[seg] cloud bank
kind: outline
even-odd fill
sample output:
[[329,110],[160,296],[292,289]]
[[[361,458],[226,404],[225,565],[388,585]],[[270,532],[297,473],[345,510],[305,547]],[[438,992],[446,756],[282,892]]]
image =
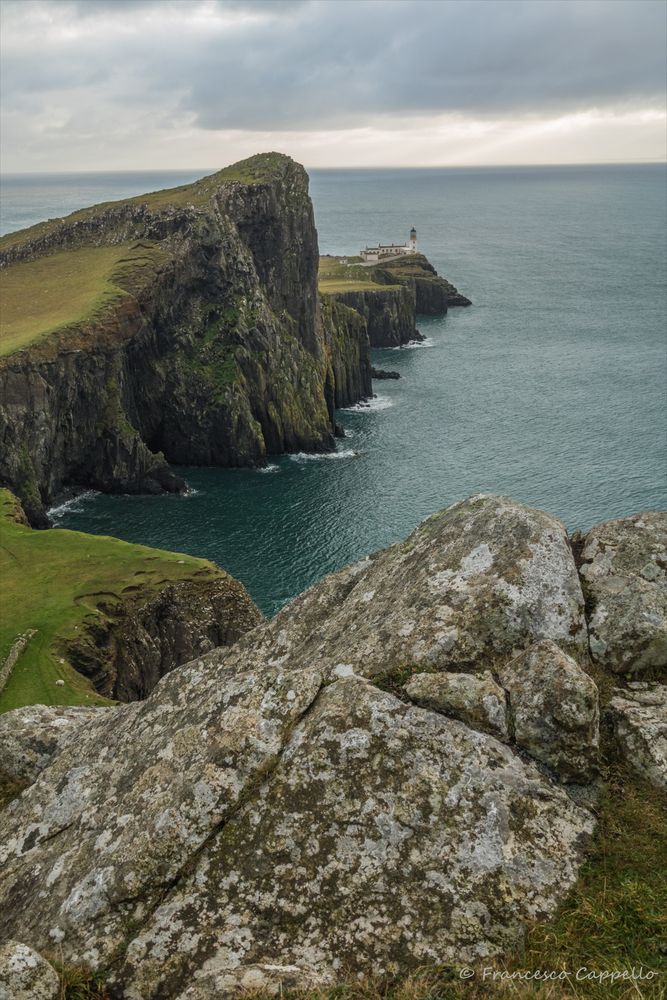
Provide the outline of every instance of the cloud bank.
[[[552,160],[583,159],[656,159],[664,155],[666,9],[662,0],[77,0],[3,0],[1,7],[3,151],[5,169],[80,169],[210,164],[257,149],[270,141],[318,164],[368,163],[459,162],[463,147],[470,162],[499,162]],[[559,152],[546,125],[558,123],[564,146]]]

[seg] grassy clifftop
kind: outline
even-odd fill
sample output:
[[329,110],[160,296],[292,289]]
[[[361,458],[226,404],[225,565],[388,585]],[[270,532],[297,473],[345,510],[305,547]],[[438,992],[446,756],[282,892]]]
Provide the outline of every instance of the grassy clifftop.
[[58,229],[63,223],[70,224],[89,220],[104,213],[111,208],[125,205],[144,206],[153,211],[190,206],[196,207],[207,204],[217,188],[226,183],[237,182],[246,185],[257,185],[281,179],[294,161],[280,153],[262,153],[238,162],[189,184],[118,200],[105,202],[79,210],[62,218],[51,219],[22,230],[7,234],[0,238],[0,253],[48,235]]
[[326,294],[334,294],[342,292],[357,291],[371,292],[385,290],[389,287],[398,287],[397,285],[378,280],[378,276],[375,268],[363,265],[359,257],[342,258],[327,255],[319,258],[319,292]]
[[0,314],[0,356],[10,355],[58,330],[71,329],[82,323],[101,317],[106,309],[129,296],[131,286],[136,292],[138,284],[148,281],[166,253],[155,244],[144,241],[133,241],[109,246],[89,246],[55,253],[32,260],[19,262],[1,273],[2,295],[2,310]]
[[212,581],[228,577],[222,570],[206,560],[127,543],[113,538],[57,529],[35,531],[25,523],[20,506],[9,491],[0,489],[0,578],[2,582],[2,600],[0,606],[0,667],[5,660],[18,636],[34,629],[34,634],[21,654],[0,697],[0,712],[29,704],[104,704],[109,702],[96,693],[90,683],[67,662],[65,648],[88,624],[104,620],[105,613],[100,606],[111,606],[140,591],[148,596],[156,593],[168,583],[191,580]]
[[[110,211],[133,207],[146,209],[151,213],[205,206],[221,186],[235,182],[250,186],[280,180],[293,165],[293,161],[279,154],[268,153],[255,156],[235,164],[191,184],[85,208],[61,219],[53,219],[0,238],[0,255],[4,253],[6,266],[0,273],[2,308],[0,315],[0,357],[10,355],[60,330],[71,331],[84,323],[99,321],[110,308],[148,284],[158,269],[171,255],[171,247],[155,240],[121,240],[113,229],[106,233],[103,216]],[[94,224],[99,217],[101,226],[82,237],[83,244],[75,247],[58,246],[57,233],[77,231],[77,224]],[[33,245],[38,248],[25,259],[25,251]],[[50,238],[56,242],[43,248],[43,241]]]

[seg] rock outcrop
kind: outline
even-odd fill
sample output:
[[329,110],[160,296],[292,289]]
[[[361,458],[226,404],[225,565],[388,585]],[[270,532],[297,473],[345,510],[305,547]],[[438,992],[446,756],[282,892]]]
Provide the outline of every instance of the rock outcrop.
[[99,712],[105,712],[104,708],[81,706],[63,706],[31,705],[0,714],[0,769],[11,779],[20,784],[34,782],[39,774],[50,762],[76,735],[80,729],[97,717]]
[[584,581],[590,609],[590,648],[593,658],[603,667],[617,674],[639,675],[647,671],[667,670],[667,513],[640,513],[628,518],[613,520],[595,527],[578,543],[581,575]]
[[178,666],[217,647],[230,645],[260,622],[263,616],[241,583],[225,574],[221,579],[201,582],[195,580],[173,583],[163,587],[156,595],[139,593],[102,608],[104,614],[99,620],[86,625],[79,639],[68,641],[66,653],[69,661],[80,673],[89,678],[99,693],[121,701],[132,701],[144,698],[151,692],[161,677]]
[[516,744],[565,780],[586,784],[596,775],[599,744],[599,711],[598,690],[593,680],[574,659],[561,650],[552,640],[546,639],[535,644],[498,669],[509,702],[512,733]]
[[472,728],[492,735],[505,742],[509,741],[509,727],[507,713],[507,699],[505,690],[497,684],[489,670],[476,674],[454,673],[420,673],[413,676],[405,686],[405,691],[410,700],[420,706],[459,720]]
[[[393,974],[440,962],[467,962],[497,954],[520,942],[526,924],[551,914],[574,882],[595,819],[568,791],[568,780],[587,780],[596,742],[596,690],[590,678],[583,598],[564,526],[552,517],[503,498],[479,495],[427,519],[407,540],[327,578],[226,650],[216,650],[166,675],[145,701],[103,710],[81,727],[0,818],[0,931],[45,953],[57,945],[65,960],[106,969],[110,995],[128,1000],[218,1000],[251,986],[328,983],[355,973]],[[495,737],[469,707],[491,692],[511,723]],[[460,676],[437,703],[418,685],[419,678]],[[519,673],[528,673],[529,697],[515,703]]]
[[414,291],[408,287],[401,285],[382,287],[370,286],[367,290],[355,289],[342,291],[335,293],[335,299],[355,311],[364,319],[368,333],[368,339],[372,348],[401,346],[412,341],[419,341],[423,339],[416,327],[416,312]]
[[377,265],[363,265],[330,255],[320,258],[320,291],[325,302],[338,301],[357,311],[365,320],[371,347],[377,348],[401,346],[409,342],[424,340],[416,327],[417,314],[441,315],[446,313],[449,306],[464,306],[472,303],[450,283],[439,276],[425,256],[419,254],[401,256]]
[[446,279],[438,275],[436,270],[423,254],[403,256],[384,263],[380,267],[389,281],[399,281],[414,290],[416,313],[424,315],[441,315],[451,307],[464,307],[472,304],[470,299],[460,293],[457,288]]
[[39,954],[20,942],[8,941],[0,947],[0,1000],[56,1000],[60,995],[60,985],[58,975],[48,962]]
[[368,391],[366,332],[347,318],[341,333],[329,317],[320,317],[317,290],[317,239],[305,171],[285,155],[259,155],[184,188],[104,205],[6,237],[0,242],[0,265],[12,269],[49,255],[119,246],[119,258],[111,275],[117,294],[94,312],[0,359],[0,479],[19,494],[33,524],[44,524],[44,508],[65,485],[120,492],[182,490],[184,485],[167,464],[261,465],[269,453],[333,449],[333,409],[336,398],[354,402]]
[[633,681],[626,689],[617,690],[609,705],[607,714],[612,722],[616,747],[630,768],[644,777],[659,788],[667,789],[667,685]]

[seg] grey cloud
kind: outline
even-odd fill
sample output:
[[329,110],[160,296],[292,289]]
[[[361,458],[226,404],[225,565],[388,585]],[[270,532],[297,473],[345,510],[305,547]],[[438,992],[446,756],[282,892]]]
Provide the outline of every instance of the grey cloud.
[[[87,21],[123,18],[124,34],[105,29],[95,40],[49,48],[46,58],[36,37],[33,56],[5,54],[6,100],[22,103],[52,88],[67,91],[75,101],[77,86],[98,86],[108,99],[122,105],[165,94],[165,102],[195,116],[196,124],[207,129],[281,130],[346,127],[383,115],[405,116],[450,112],[488,116],[555,113],[608,105],[662,106],[665,87],[664,8],[661,0],[415,0],[268,0],[219,0],[214,4],[199,0],[100,0],[63,3],[51,0],[49,10]],[[205,29],[160,25],[162,13],[179,14],[187,21],[194,8],[257,15],[230,25],[212,18]],[[156,31],[127,33],[127,26],[148,11],[155,19]]]

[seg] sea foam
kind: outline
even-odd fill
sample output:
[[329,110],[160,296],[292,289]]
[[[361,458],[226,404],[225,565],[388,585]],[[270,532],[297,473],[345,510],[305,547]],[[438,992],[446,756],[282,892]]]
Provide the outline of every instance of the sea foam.
[[346,459],[358,457],[359,453],[351,449],[344,449],[339,451],[326,453],[309,453],[301,452],[293,454],[289,456],[292,461],[299,462]]
[[370,399],[355,404],[345,409],[354,412],[361,412],[378,411],[390,408],[394,405],[394,401],[388,397],[380,395],[376,395]]
[[97,495],[98,491],[87,490],[47,510],[47,516],[52,521],[56,521],[62,518],[68,513],[82,513],[84,508],[80,504],[80,503]]

